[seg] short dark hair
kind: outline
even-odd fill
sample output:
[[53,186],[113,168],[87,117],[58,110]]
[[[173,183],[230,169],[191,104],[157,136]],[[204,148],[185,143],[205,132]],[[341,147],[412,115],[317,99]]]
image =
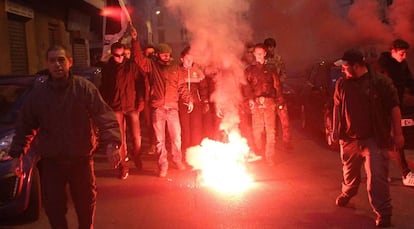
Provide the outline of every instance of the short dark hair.
[[151,48],[155,50],[156,49],[154,45],[150,44],[149,44],[145,46],[144,50],[146,50]]
[[116,42],[112,44],[111,47],[111,53],[112,53],[117,49],[125,49],[125,45],[119,42]]
[[189,54],[189,53],[191,49],[191,48],[192,47],[189,46],[185,47],[182,51],[180,55],[181,57],[182,58],[188,54]]
[[266,47],[276,47],[276,43],[275,39],[274,39],[270,37],[268,39],[267,37],[264,41],[265,48]]
[[397,39],[393,41],[392,45],[392,49],[402,50],[406,50],[409,49],[410,46],[409,46],[408,42],[404,41],[406,40],[401,39]]
[[66,57],[70,58],[71,57],[72,57],[71,53],[65,46],[61,45],[55,45],[51,46],[47,49],[45,57],[48,58],[48,56],[49,52],[54,51],[62,50],[65,51]]

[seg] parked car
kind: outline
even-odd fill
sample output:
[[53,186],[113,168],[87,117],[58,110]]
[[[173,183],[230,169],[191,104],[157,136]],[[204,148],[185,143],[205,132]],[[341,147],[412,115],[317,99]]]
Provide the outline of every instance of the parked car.
[[[17,116],[24,100],[32,88],[47,79],[43,71],[40,71],[37,75],[10,76],[0,76],[0,219],[9,219],[16,216],[23,217],[27,220],[36,220],[39,218],[41,206],[41,193],[40,176],[38,166],[40,158],[39,154],[35,152],[36,139],[34,139],[28,152],[23,158],[23,176],[17,177],[11,167],[12,159],[8,154],[13,137],[15,133],[14,127]],[[84,77],[96,84],[99,84],[101,73],[99,68],[92,67],[79,70],[72,70],[73,73]]]
[[332,142],[330,136],[330,131],[332,128],[332,114],[333,100],[332,98],[336,80],[342,75],[341,68],[334,65],[333,62],[322,61],[312,65],[306,74],[306,80],[301,92],[302,101],[301,112],[301,126],[309,132],[318,136],[323,136],[324,141],[330,149],[335,149],[339,146]]
[[40,187],[40,180],[39,171],[36,165],[40,158],[38,154],[31,149],[23,158],[23,176],[17,177],[12,169],[12,159],[8,154],[9,149],[14,135],[14,124],[19,110],[26,96],[37,80],[42,80],[33,76],[6,76],[0,78],[0,188],[0,217],[3,218],[22,215],[29,220],[35,220],[39,218],[41,204]]
[[[332,149],[338,149],[338,143],[331,142],[330,131],[332,128],[333,93],[337,79],[342,76],[341,67],[335,65],[330,61],[322,61],[313,65],[308,72],[306,82],[302,90],[302,99],[303,103],[301,107],[301,122],[302,128],[307,129],[313,133],[322,135],[327,146]],[[414,139],[414,96],[407,92],[404,96],[404,106],[402,109],[402,120],[401,124],[403,128],[403,132],[406,139],[406,147],[412,147],[414,141],[408,139]]]

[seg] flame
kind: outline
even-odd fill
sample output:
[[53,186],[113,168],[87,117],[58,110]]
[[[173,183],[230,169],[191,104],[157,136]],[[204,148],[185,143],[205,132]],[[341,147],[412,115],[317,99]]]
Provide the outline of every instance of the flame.
[[121,18],[122,11],[121,8],[112,6],[107,6],[101,10],[100,15],[103,16],[109,17],[111,18],[120,20]]
[[246,166],[246,161],[249,151],[247,140],[241,137],[237,131],[229,133],[227,143],[216,141],[206,138],[201,142],[200,146],[191,147],[187,152],[187,161],[194,169],[200,172],[197,179],[201,185],[209,187],[221,192],[234,193],[244,192],[246,190],[252,185],[253,181],[252,177],[248,174]]

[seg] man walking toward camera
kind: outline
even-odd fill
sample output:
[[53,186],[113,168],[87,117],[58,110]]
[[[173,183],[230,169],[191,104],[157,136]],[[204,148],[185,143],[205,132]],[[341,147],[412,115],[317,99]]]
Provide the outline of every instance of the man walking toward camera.
[[[410,93],[414,95],[414,81],[406,59],[408,50],[410,46],[405,40],[397,39],[392,42],[391,48],[389,52],[383,52],[378,60],[378,64],[380,72],[387,76],[391,78],[398,92],[401,110],[404,110],[404,97],[405,89],[408,88]],[[414,174],[409,167],[408,163],[406,158],[404,149],[402,148],[396,152],[397,154],[396,156],[397,162],[401,172],[403,185],[408,186],[414,187]]]
[[143,71],[149,74],[150,90],[150,104],[152,108],[152,122],[156,139],[156,146],[159,157],[158,162],[160,177],[166,177],[169,165],[166,144],[166,125],[171,143],[171,150],[174,164],[178,170],[184,170],[185,166],[182,159],[181,142],[181,130],[178,109],[178,103],[179,97],[187,106],[187,112],[191,113],[194,107],[193,103],[193,99],[185,83],[185,80],[179,72],[179,66],[171,61],[172,48],[167,44],[159,44],[156,48],[156,58],[151,59],[143,55],[141,48],[137,39],[138,35],[136,30],[132,29],[131,33],[132,39],[132,46],[135,54],[135,60],[139,65]]
[[[397,91],[390,79],[374,71],[372,67],[367,64],[361,51],[352,49],[345,52],[342,58],[334,64],[342,66],[344,77],[339,78],[336,84],[333,99],[334,99],[333,118],[334,125],[332,137],[334,141],[339,139],[343,174],[342,191],[336,200],[336,205],[342,207],[346,206],[352,197],[356,195],[361,181],[361,168],[364,164],[367,177],[367,188],[369,201],[377,217],[375,226],[382,227],[390,227],[392,211],[391,201],[388,178],[389,168],[389,161],[388,152],[390,147],[402,148],[404,143],[401,126],[401,116]],[[390,132],[393,132],[392,138]]]
[[96,179],[94,171],[92,154],[94,150],[95,141],[93,126],[97,127],[98,150],[106,151],[111,165],[115,168],[119,163],[120,158],[118,147],[121,143],[119,127],[113,112],[100,95],[98,90],[92,83],[85,79],[71,74],[69,70],[72,64],[72,59],[67,50],[59,46],[55,46],[48,49],[47,54],[48,78],[43,82],[37,82],[25,101],[16,124],[16,131],[9,154],[14,158],[13,165],[17,176],[22,175],[22,157],[30,147],[32,141],[36,134],[36,151],[40,153],[41,159],[41,185],[45,210],[52,228],[57,229],[67,229],[68,225],[66,220],[67,206],[66,186],[68,185],[77,215],[80,229],[93,229],[96,201]]
[[118,42],[111,45],[111,57],[102,70],[102,80],[100,88],[100,91],[104,99],[113,110],[114,110],[121,132],[122,143],[120,147],[121,161],[119,168],[119,179],[126,179],[129,174],[129,168],[127,160],[127,123],[131,133],[133,145],[133,150],[129,150],[133,155],[134,163],[138,170],[142,169],[142,164],[140,156],[141,144],[141,132],[138,107],[140,103],[144,101],[143,96],[139,97],[140,93],[137,93],[137,83],[139,80],[143,80],[139,67],[133,60],[128,60],[125,56],[125,46]]

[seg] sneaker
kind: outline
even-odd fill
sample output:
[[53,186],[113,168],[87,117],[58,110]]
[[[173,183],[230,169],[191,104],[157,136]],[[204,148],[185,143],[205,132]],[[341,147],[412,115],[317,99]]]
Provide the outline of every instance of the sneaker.
[[336,205],[340,207],[345,207],[349,202],[351,198],[343,193],[341,193],[336,199]]
[[413,172],[409,172],[405,177],[402,177],[402,179],[403,185],[408,186],[414,187],[414,174]]
[[127,169],[123,169],[125,168],[120,167],[120,172],[119,177],[121,180],[125,180],[129,175],[129,170]]
[[159,176],[159,177],[163,177],[163,178],[167,176],[167,169],[160,169]]
[[252,162],[257,161],[262,159],[262,156],[258,155],[253,152],[249,152],[249,153],[246,160],[248,162]]
[[384,228],[391,227],[391,216],[378,216],[375,222],[377,227]]
[[155,145],[151,145],[148,151],[147,152],[148,155],[155,155],[157,153],[156,146]]
[[180,162],[176,162],[175,165],[178,170],[185,170],[186,168],[187,167],[183,164],[185,163]]

